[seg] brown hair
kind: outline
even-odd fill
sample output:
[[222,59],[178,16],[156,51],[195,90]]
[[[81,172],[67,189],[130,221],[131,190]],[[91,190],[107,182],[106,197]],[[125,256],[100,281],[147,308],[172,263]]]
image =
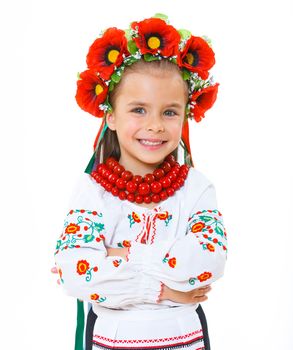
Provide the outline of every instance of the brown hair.
[[[143,71],[154,75],[158,73],[163,74],[167,74],[171,72],[178,72],[181,76],[181,72],[178,66],[168,60],[164,59],[148,62],[147,62],[142,59],[125,68],[122,79],[116,87],[110,92],[109,97],[109,102],[114,110],[115,108],[115,103],[121,87],[121,83],[125,74],[129,74],[135,72],[139,72]],[[96,159],[95,163],[101,163],[109,157],[113,157],[119,161],[121,155],[119,143],[116,131],[107,128],[105,132],[103,137],[97,146],[96,151]],[[184,85],[186,97],[186,101],[188,101],[188,87],[187,83],[182,79]],[[178,146],[171,154],[178,160]]]

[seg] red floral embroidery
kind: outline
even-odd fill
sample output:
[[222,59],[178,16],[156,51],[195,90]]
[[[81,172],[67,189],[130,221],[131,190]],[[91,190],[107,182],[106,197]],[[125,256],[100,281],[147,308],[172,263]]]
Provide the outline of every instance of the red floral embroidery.
[[169,259],[168,263],[171,268],[174,268],[176,265],[176,258],[174,257],[170,259]]
[[91,296],[91,300],[95,300],[99,299],[99,295],[97,294],[91,294],[90,298]]
[[69,234],[73,234],[80,230],[80,226],[73,223],[71,223],[66,227],[65,232],[65,233]]
[[142,221],[141,220],[138,214],[134,212],[132,212],[132,217],[134,221],[138,223]]
[[86,273],[89,268],[89,263],[85,260],[80,260],[79,262],[78,260],[77,267],[77,272],[79,275],[83,275],[86,274]]
[[197,276],[197,279],[201,282],[203,282],[211,278],[212,277],[212,273],[210,272],[205,272],[201,274],[202,275]]
[[162,220],[166,220],[168,217],[169,215],[167,210],[165,213],[163,213],[157,214],[158,219]]
[[214,252],[215,251],[215,247],[211,244],[209,242],[206,246],[209,251]]
[[191,231],[194,233],[199,232],[203,231],[202,230],[205,226],[206,225],[202,222],[197,222],[199,223],[196,223],[192,226]]

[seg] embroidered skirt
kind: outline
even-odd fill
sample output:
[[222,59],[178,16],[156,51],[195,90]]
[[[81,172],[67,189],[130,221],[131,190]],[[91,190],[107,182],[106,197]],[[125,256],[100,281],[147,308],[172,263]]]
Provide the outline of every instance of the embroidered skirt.
[[94,305],[94,309],[90,310],[87,318],[86,339],[86,350],[114,349],[121,350],[157,350],[161,349],[170,350],[176,349],[177,350],[210,350],[207,326],[205,316],[200,305],[184,306],[155,310],[117,310],[109,309]]

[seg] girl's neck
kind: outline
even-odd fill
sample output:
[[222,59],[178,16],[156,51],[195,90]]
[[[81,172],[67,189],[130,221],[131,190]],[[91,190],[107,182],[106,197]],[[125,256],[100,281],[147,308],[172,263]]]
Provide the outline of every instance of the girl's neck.
[[152,173],[163,161],[163,160],[156,164],[151,164],[140,162],[139,163],[134,161],[133,162],[128,160],[126,161],[122,156],[119,160],[120,165],[122,165],[126,170],[130,171],[135,175],[139,175],[143,176],[149,173]]

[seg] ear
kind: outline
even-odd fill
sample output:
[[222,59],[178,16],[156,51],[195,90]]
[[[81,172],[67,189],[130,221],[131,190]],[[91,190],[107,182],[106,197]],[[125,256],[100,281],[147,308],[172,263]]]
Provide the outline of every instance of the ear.
[[114,113],[112,111],[111,113],[107,113],[106,117],[106,121],[109,128],[110,129],[113,131],[116,130],[115,119]]

